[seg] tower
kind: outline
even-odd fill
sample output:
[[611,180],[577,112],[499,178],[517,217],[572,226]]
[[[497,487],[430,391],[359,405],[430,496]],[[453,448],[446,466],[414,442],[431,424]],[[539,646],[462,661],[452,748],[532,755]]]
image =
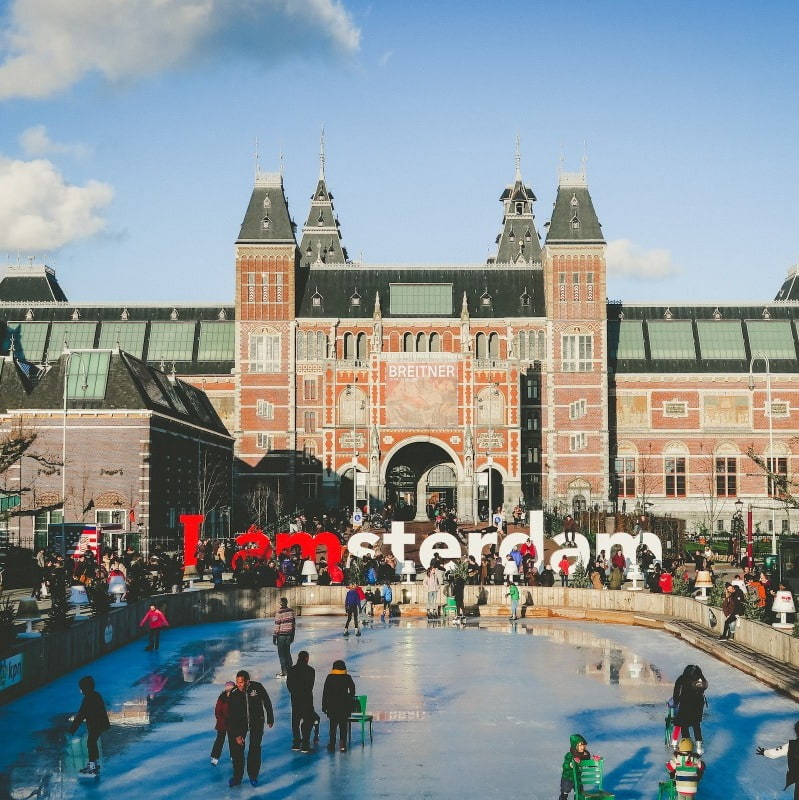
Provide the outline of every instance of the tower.
[[579,173],[561,173],[543,255],[549,350],[544,381],[543,405],[549,416],[545,424],[545,476],[544,498],[551,503],[565,503],[571,513],[604,501],[608,495],[606,476],[609,461],[606,354],[606,243],[594,209],[583,168]]

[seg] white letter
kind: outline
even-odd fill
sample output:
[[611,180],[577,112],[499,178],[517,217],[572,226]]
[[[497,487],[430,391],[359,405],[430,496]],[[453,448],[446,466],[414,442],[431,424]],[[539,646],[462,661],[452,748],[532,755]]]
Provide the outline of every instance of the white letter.
[[471,531],[468,535],[468,546],[467,544],[468,555],[473,555],[479,564],[482,556],[482,549],[486,546],[497,545],[498,536],[497,532],[482,534],[478,531]]
[[367,555],[374,556],[374,548],[379,541],[380,537],[372,532],[363,531],[354,534],[350,537],[347,543],[347,547],[352,555],[360,558]]
[[405,533],[404,521],[391,521],[391,530],[383,535],[383,541],[390,549],[399,563],[402,564],[405,560],[405,546],[415,544],[415,534],[411,533]]
[[[434,533],[426,537],[419,550],[419,558],[421,563],[425,568],[429,567],[435,549],[444,561],[448,558],[453,559],[460,560],[461,556],[461,548],[459,543],[453,535],[448,533]],[[435,547],[440,544],[444,547]]]

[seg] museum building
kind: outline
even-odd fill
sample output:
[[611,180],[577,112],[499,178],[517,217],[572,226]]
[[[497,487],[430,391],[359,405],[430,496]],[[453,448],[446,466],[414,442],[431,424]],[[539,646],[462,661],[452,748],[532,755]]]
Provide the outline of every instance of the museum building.
[[541,235],[534,212],[535,194],[522,178],[517,154],[515,179],[501,192],[501,224],[495,255],[484,264],[365,264],[347,257],[322,159],[305,224],[298,230],[290,214],[281,174],[258,172],[235,246],[235,296],[233,305],[92,305],[70,304],[49,267],[11,266],[0,286],[5,358],[46,367],[66,349],[111,349],[202,390],[235,440],[233,529],[252,521],[258,496],[267,498],[263,522],[298,505],[391,507],[398,517],[425,519],[438,503],[455,509],[462,520],[476,520],[502,505],[508,512],[517,504],[569,511],[639,509],[685,519],[691,527],[728,528],[737,500],[751,506],[761,530],[794,528],[782,496],[792,478],[797,429],[797,272],[793,269],[774,300],[746,305],[629,303],[607,301],[606,244],[584,173],[560,173],[555,203]]

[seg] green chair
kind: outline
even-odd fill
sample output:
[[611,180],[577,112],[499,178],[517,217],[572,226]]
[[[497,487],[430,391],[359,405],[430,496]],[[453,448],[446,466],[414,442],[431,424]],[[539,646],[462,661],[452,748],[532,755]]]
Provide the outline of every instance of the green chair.
[[456,600],[453,596],[446,597],[446,602],[442,609],[442,620],[445,621],[451,618],[457,618],[457,605]]
[[604,778],[604,759],[591,758],[581,762],[573,762],[573,777],[575,789],[575,800],[614,800],[615,795],[604,790],[603,784]]
[[349,733],[348,737],[351,742],[352,735],[352,723],[359,723],[361,727],[361,743],[363,747],[365,743],[365,727],[368,722],[370,737],[370,742],[373,742],[372,731],[373,714],[367,714],[367,695],[359,695],[355,697],[360,710],[352,712],[348,718],[349,728]]
[[677,800],[678,796],[677,794],[675,781],[673,779],[667,781],[659,782],[658,800]]

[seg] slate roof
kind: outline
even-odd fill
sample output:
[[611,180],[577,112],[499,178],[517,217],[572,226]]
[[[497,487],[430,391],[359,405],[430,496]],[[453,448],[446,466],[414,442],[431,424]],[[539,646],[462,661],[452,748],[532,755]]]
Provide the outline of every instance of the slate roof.
[[66,302],[67,299],[56,278],[54,270],[44,265],[8,265],[0,283],[0,302]]
[[256,177],[255,185],[241,227],[237,243],[295,243],[295,226],[290,216],[283,188],[282,175],[275,173],[259,173]]
[[558,190],[546,237],[546,244],[591,243],[605,243],[604,237],[590,195],[584,173],[563,173],[560,178]]
[[[102,398],[86,400],[68,399],[68,408],[92,408],[108,410],[123,409],[146,409],[229,438],[228,432],[206,395],[201,391],[180,380],[171,382],[167,374],[128,354],[111,352],[108,362],[105,390]],[[16,359],[6,359],[3,363],[2,375],[0,379],[0,411],[27,409],[62,409],[64,402],[64,373],[68,357],[62,356],[32,381],[26,374],[25,364]]]
[[333,196],[328,190],[323,176],[320,176],[316,189],[311,198],[311,204],[307,221],[302,230],[302,238],[299,247],[301,262],[306,267],[317,262],[329,264],[342,264],[349,260],[345,247],[343,248],[338,224],[333,205]]
[[498,248],[496,258],[489,261],[500,264],[541,262],[542,255],[539,235],[534,222],[533,203],[536,199],[531,189],[524,184],[518,174],[515,182],[506,188],[500,198],[504,205],[503,227],[496,241]]
[[787,277],[778,291],[774,299],[777,301],[799,301],[799,266],[795,266],[789,270]]
[[[543,273],[541,267],[523,266],[466,265],[448,266],[376,266],[351,264],[313,267],[307,271],[304,291],[300,300],[298,316],[304,318],[372,319],[375,308],[375,300],[379,292],[381,313],[384,318],[409,318],[417,315],[392,308],[392,284],[415,285],[424,293],[424,287],[451,287],[451,303],[445,312],[418,314],[422,318],[460,318],[465,292],[470,318],[539,318],[545,315]],[[357,293],[359,300],[357,306],[352,299]],[[318,305],[314,298],[320,298]]]

